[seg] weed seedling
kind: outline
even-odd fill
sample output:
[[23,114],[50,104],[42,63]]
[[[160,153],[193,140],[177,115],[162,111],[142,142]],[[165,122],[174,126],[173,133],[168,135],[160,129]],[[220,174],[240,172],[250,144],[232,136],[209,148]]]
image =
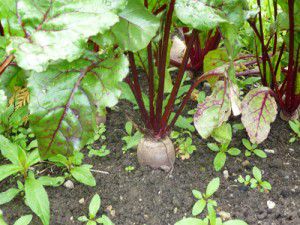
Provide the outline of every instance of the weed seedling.
[[292,136],[289,141],[290,143],[294,143],[296,141],[300,139],[300,121],[298,120],[290,120],[289,122],[290,128],[295,132],[292,135]]
[[92,199],[89,205],[89,213],[88,217],[86,216],[82,216],[78,218],[78,221],[87,223],[85,224],[88,225],[95,225],[99,224],[108,225],[114,225],[112,221],[105,215],[103,215],[99,217],[97,217],[97,214],[100,208],[101,204],[101,199],[99,195],[97,194],[95,194]]
[[[26,215],[21,217],[12,225],[29,225],[32,219],[32,215]],[[3,217],[3,214],[1,210],[0,211],[0,225],[9,225],[4,221]]]
[[253,189],[257,188],[262,192],[269,192],[272,188],[271,184],[267,181],[263,181],[262,178],[262,174],[260,169],[256,167],[253,167],[252,172],[253,176],[251,179],[250,175],[248,175],[244,178],[241,176],[239,176],[238,181],[246,186],[250,185],[250,188]]
[[206,189],[206,193],[201,193],[200,191],[196,190],[192,191],[194,196],[197,200],[197,201],[194,205],[192,211],[193,216],[197,216],[201,214],[204,210],[206,207],[207,209],[207,214],[205,218],[204,219],[200,219],[192,217],[188,218],[184,218],[176,223],[174,224],[177,225],[191,225],[193,224],[202,225],[246,225],[248,224],[241,220],[231,220],[224,222],[222,222],[222,218],[218,217],[216,212],[215,207],[217,207],[217,202],[211,199],[211,197],[218,189],[220,184],[220,180],[219,178],[215,178],[211,181],[210,181]]
[[216,157],[214,159],[214,167],[216,171],[220,171],[224,166],[227,158],[227,154],[231,155],[232,156],[237,156],[242,152],[237,148],[228,148],[228,147],[230,143],[224,143],[220,145],[220,146],[215,143],[208,143],[207,145],[209,149],[217,153]]
[[192,136],[191,132],[187,131],[182,132],[172,131],[170,137],[175,140],[175,146],[177,146],[176,153],[176,157],[180,157],[182,160],[189,159],[192,153],[196,150],[196,146],[192,144]]
[[136,168],[132,166],[127,166],[126,168],[125,166],[125,171],[128,172],[130,172],[134,170]]
[[124,145],[122,149],[123,151],[123,153],[125,153],[130,149],[136,147],[141,139],[143,138],[143,134],[140,131],[136,130],[135,132],[132,122],[127,122],[125,125],[125,130],[127,134],[126,136],[122,137],[122,139],[125,143],[125,147]]
[[246,147],[245,156],[249,157],[253,154],[252,153],[261,158],[266,158],[267,156],[267,154],[262,150],[257,148],[258,145],[256,144],[250,144],[252,143],[248,140],[244,138],[242,140],[243,145]]

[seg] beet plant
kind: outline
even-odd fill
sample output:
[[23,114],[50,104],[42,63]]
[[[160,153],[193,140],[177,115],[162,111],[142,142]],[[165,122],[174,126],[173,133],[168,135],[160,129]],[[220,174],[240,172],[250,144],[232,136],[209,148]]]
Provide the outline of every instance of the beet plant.
[[[125,80],[128,84],[134,96],[139,107],[142,120],[144,124],[146,136],[141,141],[138,146],[138,158],[141,165],[148,165],[154,168],[161,168],[165,170],[169,170],[173,168],[175,157],[174,147],[172,142],[168,137],[171,131],[191,96],[192,92],[200,83],[209,78],[220,76],[220,73],[212,72],[199,77],[185,92],[177,110],[175,110],[175,102],[178,96],[192,51],[195,42],[202,31],[208,31],[216,28],[222,25],[222,31],[225,41],[228,46],[232,45],[229,40],[229,33],[237,29],[233,22],[240,19],[245,20],[245,13],[243,9],[244,5],[239,4],[236,2],[226,2],[225,5],[216,3],[215,7],[219,7],[223,9],[217,10],[203,2],[171,0],[159,15],[161,25],[157,36],[151,40],[144,52],[147,58],[146,63],[142,64],[147,82],[147,94],[144,94],[141,87],[138,67],[141,63],[135,59],[139,58],[139,52],[129,51],[128,56],[132,73],[132,77],[128,76]],[[190,28],[191,32],[188,35],[188,40],[187,47],[180,65],[167,96],[166,93],[168,83],[169,50],[171,33],[173,26],[172,22],[175,18],[179,19],[185,26]],[[229,15],[232,11],[239,15],[232,19]],[[149,8],[149,2],[144,1],[144,5]],[[158,8],[163,8],[163,5]]]
[[273,15],[269,15],[271,21],[275,21],[270,26],[274,28],[269,32],[266,31],[266,24],[263,20],[262,10],[263,10],[261,1],[257,0],[257,6],[259,10],[257,14],[249,19],[248,21],[255,34],[257,41],[255,41],[256,49],[255,53],[258,67],[262,82],[263,85],[270,88],[270,91],[275,98],[280,107],[283,118],[289,119],[298,118],[298,111],[300,100],[300,77],[299,73],[300,69],[299,65],[300,41],[299,36],[300,32],[299,27],[300,23],[299,19],[300,7],[299,1],[291,0],[286,1],[276,0],[272,1],[271,8],[273,5]]

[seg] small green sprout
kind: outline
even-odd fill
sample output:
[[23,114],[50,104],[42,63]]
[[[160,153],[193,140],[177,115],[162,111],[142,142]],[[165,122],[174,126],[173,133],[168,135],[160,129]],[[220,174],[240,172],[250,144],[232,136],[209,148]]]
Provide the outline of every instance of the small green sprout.
[[227,154],[231,155],[232,156],[237,156],[242,152],[237,148],[233,148],[235,147],[229,148],[228,149],[229,143],[224,143],[220,145],[220,146],[215,143],[208,143],[207,145],[209,149],[217,153],[216,157],[214,159],[214,167],[216,171],[220,171],[224,166],[227,158]]
[[139,131],[134,131],[133,123],[131,122],[127,122],[125,125],[125,130],[127,134],[127,136],[122,137],[122,139],[125,143],[126,145],[122,147],[123,153],[125,153],[130,149],[136,147],[141,139],[143,138],[143,134]]
[[125,166],[125,171],[128,172],[130,172],[134,170],[136,168],[132,166],[127,166],[126,168]]
[[295,132],[292,135],[292,136],[289,141],[290,143],[294,143],[296,141],[300,139],[300,121],[298,120],[293,120],[289,121],[290,128]]
[[243,145],[246,147],[245,155],[246,157],[250,157],[252,154],[252,153],[261,158],[266,158],[267,156],[267,154],[262,150],[257,148],[258,145],[256,144],[250,144],[252,143],[248,140],[244,138],[242,140]]
[[262,178],[262,174],[260,169],[254,166],[252,170],[253,178],[250,177],[250,175],[248,175],[244,178],[240,175],[238,179],[239,182],[244,184],[246,186],[250,186],[251,190],[252,189],[258,188],[261,192],[269,192],[272,188],[271,184],[267,181],[263,181]]
[[100,216],[102,217],[97,217],[97,215],[101,205],[101,199],[99,195],[97,194],[95,194],[92,199],[89,206],[89,216],[82,216],[78,218],[78,221],[82,222],[86,222],[86,225],[95,225],[99,224],[108,225],[114,225],[112,221],[105,215]]
[[87,146],[88,150],[89,150],[88,157],[98,156],[99,157],[104,157],[108,155],[109,153],[110,155],[110,150],[106,148],[106,145],[102,145],[100,149],[95,149],[91,146]]
[[[32,219],[32,215],[26,215],[21,217],[16,221],[15,221],[14,225],[29,225]],[[7,225],[7,224],[4,220],[2,211],[0,209],[0,225]]]
[[187,131],[181,132],[173,131],[170,136],[172,138],[170,139],[175,139],[175,146],[177,146],[176,152],[176,156],[181,158],[182,160],[189,159],[192,153],[196,150],[196,146],[192,144],[192,136],[191,132]]

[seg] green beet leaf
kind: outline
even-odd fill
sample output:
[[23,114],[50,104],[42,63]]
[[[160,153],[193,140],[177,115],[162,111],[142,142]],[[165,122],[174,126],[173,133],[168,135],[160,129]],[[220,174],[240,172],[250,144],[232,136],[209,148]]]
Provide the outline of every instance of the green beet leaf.
[[30,120],[32,129],[36,136],[38,143],[40,154],[42,158],[47,158],[57,154],[70,155],[75,151],[79,151],[94,135],[96,125],[97,111],[114,106],[122,92],[118,89],[118,85],[128,73],[128,63],[127,58],[123,55],[108,59],[101,59],[93,55],[87,55],[84,59],[77,60],[69,64],[63,63],[50,67],[46,72],[38,73],[32,72],[29,80],[30,96],[31,100],[29,106],[31,114]]
[[156,34],[159,27],[159,19],[154,16],[146,9],[141,1],[133,0],[128,0],[128,3],[124,10],[119,14],[120,22],[115,25],[112,29],[118,44],[125,50],[136,51],[140,50],[146,47],[151,40]]
[[0,14],[2,18],[10,18],[6,20],[4,19],[5,30],[9,30],[12,26],[18,26],[20,31],[20,24],[23,32],[16,32],[16,36],[10,38],[10,44],[7,48],[7,53],[14,55],[19,66],[26,70],[34,70],[38,72],[44,71],[50,63],[62,59],[72,61],[79,58],[83,52],[83,48],[89,37],[96,35],[99,33],[103,33],[119,21],[118,12],[125,6],[125,0],[107,0],[103,1],[95,0],[91,0],[73,1],[69,0],[63,1],[41,0],[37,1],[21,0],[4,0],[4,5],[9,4],[16,6],[15,9],[7,10],[9,6],[0,9]]
[[79,167],[75,167],[70,170],[71,175],[79,182],[89,186],[94,186],[96,185],[96,181],[91,172],[90,173],[90,169],[93,167],[89,165],[83,165]]

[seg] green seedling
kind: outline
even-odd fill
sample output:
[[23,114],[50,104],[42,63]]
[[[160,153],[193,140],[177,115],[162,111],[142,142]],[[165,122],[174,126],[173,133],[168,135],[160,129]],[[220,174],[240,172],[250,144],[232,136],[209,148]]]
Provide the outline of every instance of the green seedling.
[[267,156],[267,154],[262,150],[257,148],[258,145],[256,144],[251,144],[251,142],[247,139],[243,138],[242,141],[243,145],[246,147],[245,156],[249,157],[253,154],[252,153],[261,158],[266,158]]
[[253,176],[251,179],[250,175],[248,175],[244,178],[240,175],[238,179],[239,182],[244,184],[246,186],[250,186],[251,190],[252,189],[258,188],[261,192],[269,192],[272,188],[271,184],[267,181],[263,181],[262,179],[262,175],[261,170],[256,167],[253,167],[252,172]]
[[88,217],[86,216],[82,216],[78,218],[78,221],[86,223],[86,225],[95,225],[99,224],[108,225],[114,225],[114,224],[106,215],[102,215],[99,217],[97,217],[101,204],[101,199],[99,195],[97,194],[95,194],[92,199],[89,205],[89,213]]
[[227,157],[228,154],[232,156],[237,156],[242,152],[237,148],[233,148],[235,147],[229,148],[229,143],[224,143],[220,145],[220,146],[215,143],[208,143],[207,145],[209,149],[217,153],[216,157],[214,159],[214,167],[216,171],[219,171],[224,167]]
[[[12,225],[29,225],[32,219],[32,215],[26,215],[21,217]],[[8,225],[5,221],[3,217],[3,214],[1,210],[0,211],[0,225]]]
[[75,179],[77,181],[86,185],[90,186],[94,186],[96,185],[96,181],[94,177],[91,172],[92,165],[86,164],[82,164],[82,161],[84,157],[83,153],[76,151],[74,151],[72,156],[68,157],[64,156],[60,154],[57,155],[49,158],[49,162],[50,161],[54,163],[58,166],[61,167],[65,167],[66,170],[65,177],[71,177]]
[[91,157],[96,156],[100,157],[104,157],[110,154],[110,150],[108,149],[107,149],[106,145],[102,145],[100,149],[96,149],[91,146],[87,146],[87,147],[89,151],[88,156]]
[[106,145],[102,145],[101,147],[100,149],[96,149],[93,145],[96,141],[100,141],[101,143],[101,144],[106,140],[105,131],[106,133],[106,128],[105,124],[101,123],[97,128],[96,132],[94,136],[88,143],[87,148],[89,151],[88,156],[91,157],[96,156],[100,157],[104,157],[111,153],[110,152],[109,148],[108,150]]
[[[211,198],[215,192],[219,189],[220,184],[220,180],[219,178],[215,178],[211,181],[210,181],[206,189],[206,193],[201,193],[200,191],[196,190],[192,191],[194,196],[197,200],[197,201],[194,205],[192,210],[192,214],[194,217],[184,218],[181,220],[175,223],[175,225],[193,225],[191,224],[200,225],[247,225],[247,223],[241,220],[230,220],[225,222],[224,223],[220,217],[217,217],[217,213],[216,212],[215,207],[217,207],[217,203],[216,201],[211,199]],[[203,212],[205,208],[207,209],[207,213],[204,219],[194,218],[198,216]]]
[[132,166],[127,166],[126,168],[125,166],[125,171],[128,172],[130,172],[134,170],[136,168]]
[[125,125],[125,130],[127,134],[127,136],[122,137],[122,139],[125,143],[125,147],[124,145],[122,149],[124,154],[125,153],[128,151],[128,150],[136,147],[141,139],[142,139],[143,135],[140,131],[134,129],[133,124],[132,122],[127,122]]
[[173,131],[170,136],[171,138],[175,140],[175,146],[177,146],[176,151],[176,156],[181,158],[182,160],[189,159],[192,153],[196,150],[196,146],[192,144],[192,136],[191,132],[187,131],[181,132]]
[[290,120],[289,123],[290,127],[293,131],[295,133],[293,133],[291,138],[289,140],[290,143],[294,143],[296,141],[300,139],[300,121],[298,120]]

